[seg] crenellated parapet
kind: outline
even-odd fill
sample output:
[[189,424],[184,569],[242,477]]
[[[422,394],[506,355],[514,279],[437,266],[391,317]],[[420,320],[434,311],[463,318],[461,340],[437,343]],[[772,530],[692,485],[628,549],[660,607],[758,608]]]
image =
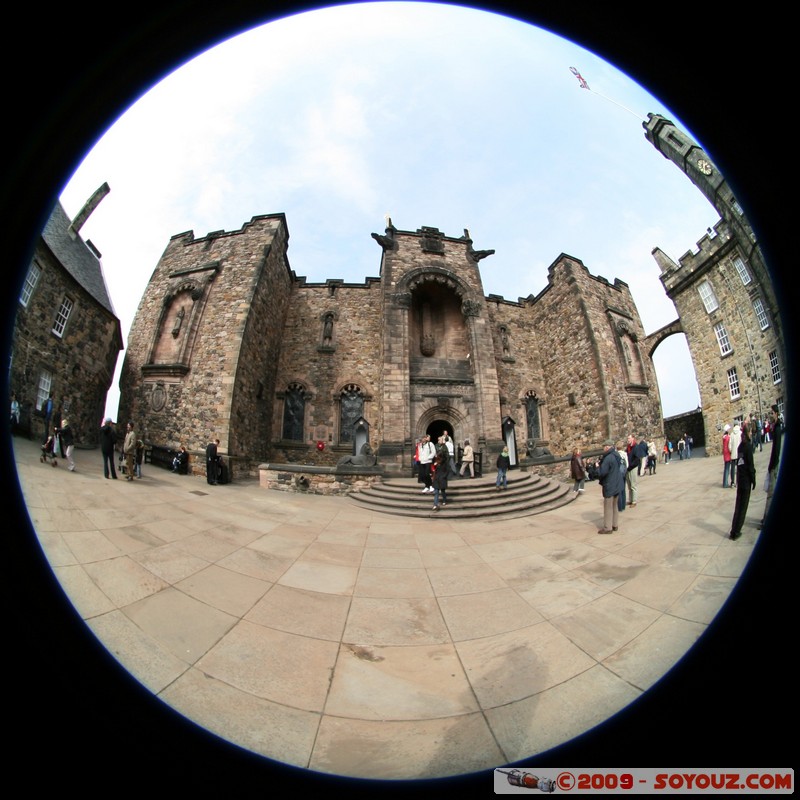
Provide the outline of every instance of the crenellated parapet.
[[678,259],[677,263],[657,247],[652,250],[652,254],[661,271],[660,279],[668,295],[672,298],[689,282],[695,281],[731,252],[735,247],[735,242],[728,225],[724,220],[720,220],[709,232],[697,241],[695,251],[688,251]]

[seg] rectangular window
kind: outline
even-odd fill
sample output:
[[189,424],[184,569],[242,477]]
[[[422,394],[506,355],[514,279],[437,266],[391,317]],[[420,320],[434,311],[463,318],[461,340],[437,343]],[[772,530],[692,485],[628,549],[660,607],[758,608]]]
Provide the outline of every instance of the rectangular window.
[[712,288],[708,281],[705,281],[698,286],[698,291],[699,293],[707,313],[710,313],[718,308],[719,304]]
[[740,390],[737,372],[735,367],[728,370],[727,373],[730,396],[732,400],[740,397]]
[[727,332],[723,323],[719,322],[714,326],[714,330],[718,343],[720,349],[721,355],[726,355],[732,352],[733,348],[731,347]]
[[36,408],[37,411],[41,410],[46,402],[51,393],[52,379],[51,373],[46,370],[42,370],[37,387]]
[[781,377],[780,364],[779,366],[777,351],[769,352],[769,358],[770,366],[773,382],[776,384],[781,382]]
[[766,330],[769,326],[769,321],[763,302],[760,298],[756,298],[753,302],[753,307],[761,330]]
[[20,298],[20,302],[23,306],[27,306],[40,277],[41,273],[41,269],[36,262],[32,262],[27,273]]
[[743,285],[748,285],[752,279],[743,260],[738,256],[733,259],[733,265],[742,282]]
[[71,312],[73,307],[73,302],[68,297],[64,297],[56,317],[53,328],[53,333],[59,336],[63,336],[64,331]]

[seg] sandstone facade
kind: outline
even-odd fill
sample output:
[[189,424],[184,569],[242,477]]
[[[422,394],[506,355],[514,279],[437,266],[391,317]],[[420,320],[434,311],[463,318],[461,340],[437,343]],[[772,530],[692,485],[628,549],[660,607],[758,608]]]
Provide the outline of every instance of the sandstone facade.
[[14,326],[9,383],[21,406],[20,428],[40,441],[46,437],[42,407],[51,393],[58,413],[70,422],[77,448],[98,446],[101,420],[122,342],[119,319],[115,315],[103,277],[98,253],[81,239],[60,203],[56,204],[36,245],[20,297]]
[[648,337],[651,352],[664,337],[680,333],[685,334],[694,365],[702,405],[707,455],[720,455],[723,427],[749,417],[757,422],[766,420],[769,409],[775,403],[782,414],[786,405],[786,348],[777,297],[756,233],[752,228],[730,185],[705,151],[672,123],[659,115],[650,114],[644,125],[646,137],[661,154],[675,163],[706,197],[722,218],[697,244],[697,250],[687,252],[676,262],[657,247],[652,253],[661,270],[661,282],[680,315],[677,321]]
[[356,452],[366,441],[376,450],[382,468],[404,474],[411,466],[415,439],[427,432],[437,437],[446,428],[459,444],[469,437],[488,465],[507,442],[515,463],[527,465],[543,454],[565,455],[576,445],[590,451],[610,436],[621,439],[627,432],[663,436],[658,387],[636,306],[625,283],[591,275],[579,260],[563,254],[550,267],[547,287],[538,295],[512,301],[484,294],[478,263],[494,251],[475,251],[468,232],[454,238],[430,227],[401,232],[389,221],[383,234],[371,234],[381,249],[379,276],[355,285],[338,280],[311,284],[290,269],[287,253],[289,234],[284,214],[257,216],[236,232],[218,232],[196,239],[191,231],[173,237],[156,267],[134,320],[121,380],[120,420],[133,419],[148,443],[172,449],[183,443],[199,457],[209,439],[217,436],[233,470],[253,473],[259,462],[334,466],[342,455]]

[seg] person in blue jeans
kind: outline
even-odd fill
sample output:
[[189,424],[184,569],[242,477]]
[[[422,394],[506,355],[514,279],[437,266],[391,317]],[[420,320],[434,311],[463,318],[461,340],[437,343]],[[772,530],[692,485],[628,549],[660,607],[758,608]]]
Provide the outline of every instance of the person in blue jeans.
[[448,479],[448,459],[445,454],[440,453],[435,456],[432,466],[431,476],[434,498],[433,510],[438,511],[441,506],[445,506],[447,502],[447,498],[446,494]]
[[508,448],[504,447],[502,452],[498,457],[496,463],[497,470],[496,487],[498,490],[507,489],[507,472],[510,467],[510,461]]

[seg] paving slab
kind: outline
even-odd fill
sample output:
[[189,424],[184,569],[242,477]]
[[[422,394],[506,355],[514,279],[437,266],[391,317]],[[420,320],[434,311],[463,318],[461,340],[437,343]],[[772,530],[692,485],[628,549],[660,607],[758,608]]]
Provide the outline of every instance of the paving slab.
[[[653,687],[700,638],[733,591],[759,538],[765,493],[754,491],[741,540],[730,542],[727,534],[736,494],[721,488],[719,460],[699,457],[672,463],[639,481],[639,504],[622,512],[619,532],[598,536],[603,504],[595,482],[573,503],[546,513],[508,521],[412,519],[366,510],[346,498],[270,491],[253,478],[219,486],[150,466],[139,481],[105,480],[98,451],[78,451],[76,472],[41,464],[37,442],[13,441],[19,479],[40,546],[71,603],[107,651],[154,696],[191,722],[259,757],[340,777],[391,779],[443,778],[492,768],[537,755],[601,724]],[[770,454],[755,454],[760,475]]]

